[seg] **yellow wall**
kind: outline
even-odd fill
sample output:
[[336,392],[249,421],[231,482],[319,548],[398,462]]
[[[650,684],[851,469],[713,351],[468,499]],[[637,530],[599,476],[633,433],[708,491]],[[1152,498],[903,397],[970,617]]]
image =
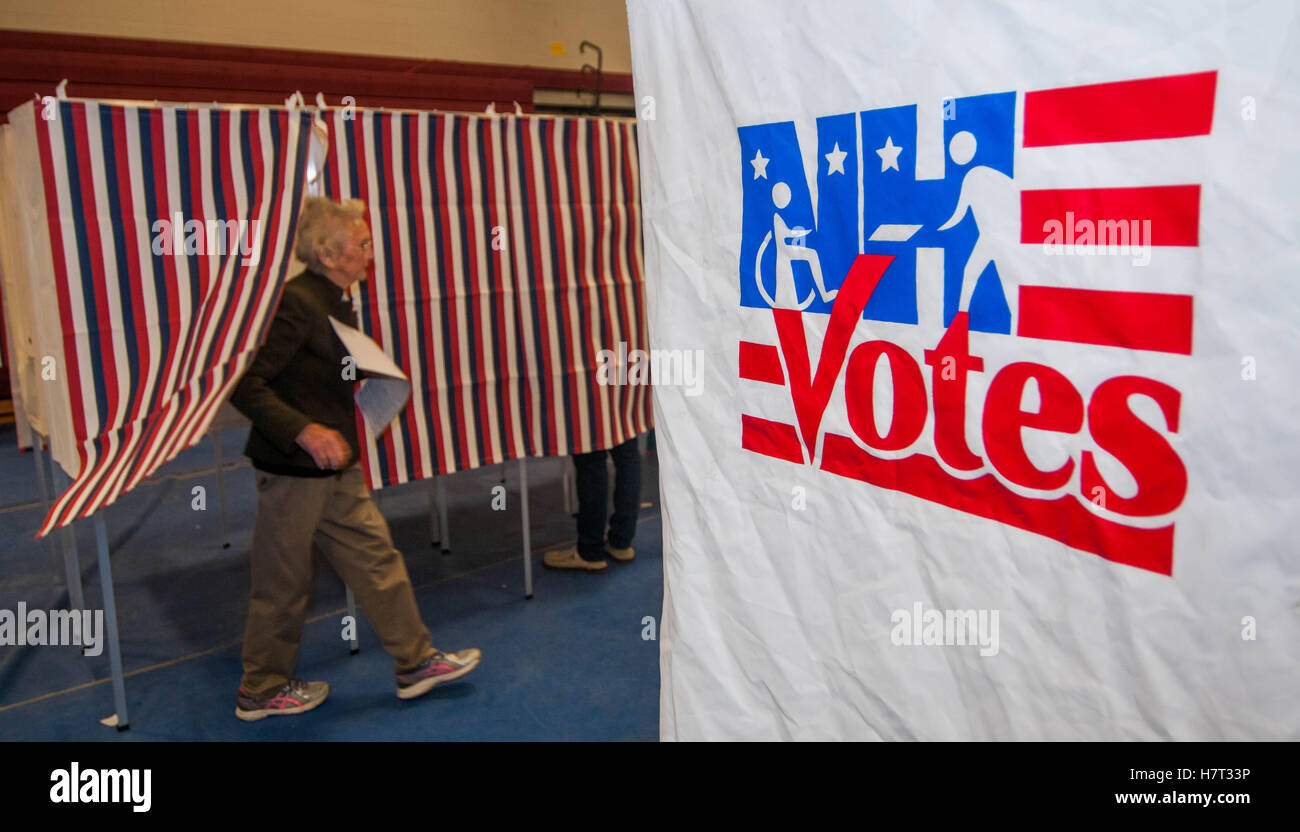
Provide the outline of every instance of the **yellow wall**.
[[[605,71],[631,73],[625,0],[385,0],[345,2],[337,0],[210,0],[0,0],[0,28],[94,35],[523,65],[578,70],[584,62],[596,63],[594,52],[579,53],[579,44],[586,38],[603,48]],[[562,42],[566,55],[552,55],[551,42]]]

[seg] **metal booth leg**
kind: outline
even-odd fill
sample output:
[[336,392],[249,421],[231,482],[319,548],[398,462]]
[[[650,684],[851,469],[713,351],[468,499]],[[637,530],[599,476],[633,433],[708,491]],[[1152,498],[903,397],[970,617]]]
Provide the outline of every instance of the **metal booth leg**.
[[94,521],[101,583],[105,608],[104,612],[107,629],[110,664],[112,674],[117,730],[122,731],[129,729],[129,721],[126,702],[124,680],[115,603],[114,589],[109,552],[104,521],[101,514],[96,514]]
[[522,514],[522,533],[525,591],[525,599],[533,599],[533,587],[529,511],[529,498],[527,474],[527,461],[525,457],[520,457],[519,462],[520,486]]

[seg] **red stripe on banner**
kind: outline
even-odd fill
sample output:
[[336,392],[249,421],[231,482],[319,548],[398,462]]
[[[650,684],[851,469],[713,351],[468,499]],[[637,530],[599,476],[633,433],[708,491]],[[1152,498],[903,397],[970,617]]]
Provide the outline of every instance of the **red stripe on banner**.
[[798,464],[804,464],[803,450],[794,425],[742,414],[742,431],[741,444],[743,449],[751,451]]
[[1190,355],[1192,346],[1193,298],[1189,295],[1125,292],[1021,285],[1019,292],[1019,321],[1017,335],[1024,337]]
[[984,517],[1056,540],[1074,549],[1095,554],[1111,561],[1171,576],[1172,572],[1174,525],[1153,529],[1134,528],[1092,515],[1073,495],[1051,500],[1024,498],[1005,487],[990,473],[968,481],[949,476],[934,458],[918,454],[899,460],[884,460],[872,456],[846,437],[827,432],[823,441],[822,470],[890,490],[898,491],[974,515]]
[[[326,123],[331,125],[330,138],[326,143],[326,173],[332,186],[331,197],[336,200],[341,200],[343,196],[343,182],[341,176],[341,165],[340,156],[342,149],[346,147],[346,136],[341,134],[346,128],[339,125],[339,118],[335,118],[335,112],[328,112],[330,117]],[[358,436],[364,436],[364,428]]]
[[363,414],[359,406],[353,409],[355,427],[358,438],[358,444],[361,456],[360,463],[361,469],[367,478],[367,487],[372,490],[381,484],[369,482],[369,451],[370,443],[365,440],[368,434]]
[[[1168,246],[1198,246],[1200,184],[1154,187],[1027,190],[1021,192],[1021,243],[1056,243],[1077,245],[1088,236],[1094,243],[1104,236],[1108,243],[1124,240],[1131,246],[1134,240],[1141,240],[1145,245]],[[1049,229],[1047,224],[1054,221],[1060,225]]]
[[745,341],[739,341],[739,377],[743,379],[781,385],[785,384],[784,372],[780,361],[779,352],[776,346]]
[[1024,147],[1173,138],[1209,134],[1212,122],[1217,72],[1207,72],[1026,92],[1024,110]]

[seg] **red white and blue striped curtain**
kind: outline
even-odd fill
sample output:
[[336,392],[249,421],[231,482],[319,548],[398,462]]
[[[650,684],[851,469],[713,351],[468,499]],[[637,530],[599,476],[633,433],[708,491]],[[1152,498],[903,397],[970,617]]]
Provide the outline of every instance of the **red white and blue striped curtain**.
[[325,189],[333,198],[360,198],[368,205],[375,257],[375,276],[358,292],[359,327],[380,344],[413,381],[412,401],[379,439],[364,442],[362,463],[372,486],[394,484],[527,456],[561,455],[609,448],[648,430],[652,423],[649,388],[598,383],[598,355],[603,349],[617,355],[647,348],[636,136],[632,122],[567,118],[334,111],[325,114],[330,130]]
[[[159,108],[61,101],[54,119],[35,118],[65,363],[59,377],[67,386],[79,469],[70,488],[57,499],[39,534],[105,507],[202,436],[263,338],[285,277],[305,180],[311,113],[274,109]],[[155,221],[176,221],[247,222],[250,256],[227,245],[200,253],[155,253]]]

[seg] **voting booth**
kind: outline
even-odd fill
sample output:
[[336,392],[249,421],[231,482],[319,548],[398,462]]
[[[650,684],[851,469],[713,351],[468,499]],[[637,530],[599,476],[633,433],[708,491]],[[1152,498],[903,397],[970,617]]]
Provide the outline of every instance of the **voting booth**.
[[[328,109],[302,107],[300,95],[284,107],[169,106],[47,98],[14,109],[0,135],[0,199],[5,312],[13,383],[23,436],[32,430],[37,451],[48,441],[58,491],[39,534],[95,516],[119,728],[127,724],[109,555],[100,512],[209,432],[264,336],[290,268],[299,207],[308,190],[367,201],[377,274],[352,292],[360,328],[343,334],[361,369],[359,400],[366,415],[362,465],[372,489],[519,459],[570,454],[610,448],[651,428],[650,397],[644,387],[611,386],[597,378],[601,353],[646,349],[635,131],[630,121]],[[64,550],[73,606],[83,605],[76,554]]]

